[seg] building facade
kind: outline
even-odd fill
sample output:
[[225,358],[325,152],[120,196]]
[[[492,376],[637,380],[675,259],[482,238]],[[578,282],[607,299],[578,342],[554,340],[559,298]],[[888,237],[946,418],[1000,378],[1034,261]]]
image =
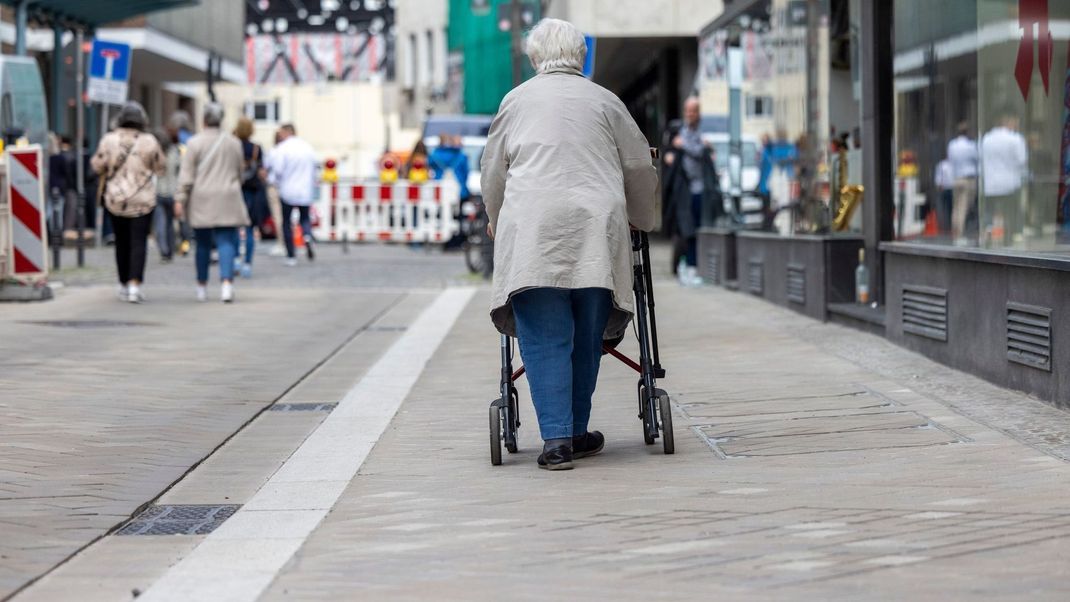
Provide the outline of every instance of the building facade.
[[[806,131],[837,136],[848,127],[852,165],[847,184],[861,183],[856,232],[838,232],[834,226],[841,181],[830,176],[826,194],[817,196],[830,222],[824,229],[776,233],[708,229],[703,233],[702,254],[712,279],[822,319],[836,321],[882,335],[936,360],[1065,407],[1070,403],[1070,108],[1070,4],[1043,0],[950,0],[937,5],[919,0],[872,2],[788,2],[788,8],[816,5],[825,12],[817,27],[807,18],[806,39],[825,38],[828,65],[819,52],[817,68],[828,68],[827,89],[813,85],[815,60],[807,57]],[[861,304],[854,281],[858,249],[865,249],[871,297]],[[740,0],[727,7],[721,22],[733,21],[764,2]],[[777,106],[773,112],[776,126],[792,127],[791,112]],[[825,148],[822,164],[833,174],[839,154]],[[823,124],[814,108],[829,115]],[[779,0],[767,1],[775,14]]]

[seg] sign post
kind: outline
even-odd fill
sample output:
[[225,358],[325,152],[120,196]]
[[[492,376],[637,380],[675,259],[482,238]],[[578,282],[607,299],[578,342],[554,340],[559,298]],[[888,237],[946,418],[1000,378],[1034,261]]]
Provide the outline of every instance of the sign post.
[[87,91],[87,97],[92,102],[98,102],[106,104],[122,104],[127,101],[131,59],[131,47],[125,44],[94,39],[89,64],[89,77]]

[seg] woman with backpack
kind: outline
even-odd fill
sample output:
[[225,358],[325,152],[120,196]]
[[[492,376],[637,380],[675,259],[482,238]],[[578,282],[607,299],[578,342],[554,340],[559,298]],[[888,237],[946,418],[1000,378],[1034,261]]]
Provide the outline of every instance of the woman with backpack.
[[106,211],[111,215],[115,237],[115,249],[118,277],[120,284],[119,299],[131,303],[139,303],[145,299],[140,289],[144,276],[147,248],[147,240],[156,203],[156,176],[164,171],[165,157],[155,136],[146,132],[148,119],[143,107],[137,102],[130,101],[123,105],[116,119],[117,128],[103,136],[91,161],[92,170],[100,175],[100,200]]

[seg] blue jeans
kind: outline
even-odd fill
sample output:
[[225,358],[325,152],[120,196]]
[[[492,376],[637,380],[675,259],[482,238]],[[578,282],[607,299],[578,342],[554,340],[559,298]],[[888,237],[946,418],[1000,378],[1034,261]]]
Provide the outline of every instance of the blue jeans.
[[297,209],[299,213],[299,223],[301,227],[304,240],[312,240],[312,231],[309,206],[297,205],[288,204],[285,200],[281,200],[282,213],[281,217],[282,221],[282,233],[287,252],[288,258],[295,258],[295,248],[292,229],[291,216],[293,209]]
[[238,227],[217,227],[213,228],[195,228],[196,252],[195,259],[197,275],[197,281],[202,284],[207,283],[209,276],[209,268],[213,244],[218,250],[221,281],[233,280],[234,263],[239,243],[239,234]]
[[543,440],[568,438],[587,432],[591,411],[591,403],[601,360],[603,335],[612,305],[611,293],[608,289],[596,288],[577,289],[533,288],[512,296],[512,306],[516,321],[518,341]]
[[251,218],[251,225],[244,228],[245,232],[245,245],[243,257],[245,264],[252,264],[255,248],[255,238],[254,234],[256,229],[255,208],[255,202],[258,191],[243,190],[243,195],[248,212]]

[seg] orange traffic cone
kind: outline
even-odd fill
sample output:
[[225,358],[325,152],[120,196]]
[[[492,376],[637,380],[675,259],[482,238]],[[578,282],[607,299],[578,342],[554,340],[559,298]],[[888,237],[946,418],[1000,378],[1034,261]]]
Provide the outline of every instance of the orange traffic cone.
[[939,233],[939,228],[935,211],[929,211],[927,215],[924,232],[924,236],[928,237],[937,236]]
[[294,229],[294,235],[293,233],[295,247],[300,248],[304,247],[303,232],[301,227],[298,224]]

